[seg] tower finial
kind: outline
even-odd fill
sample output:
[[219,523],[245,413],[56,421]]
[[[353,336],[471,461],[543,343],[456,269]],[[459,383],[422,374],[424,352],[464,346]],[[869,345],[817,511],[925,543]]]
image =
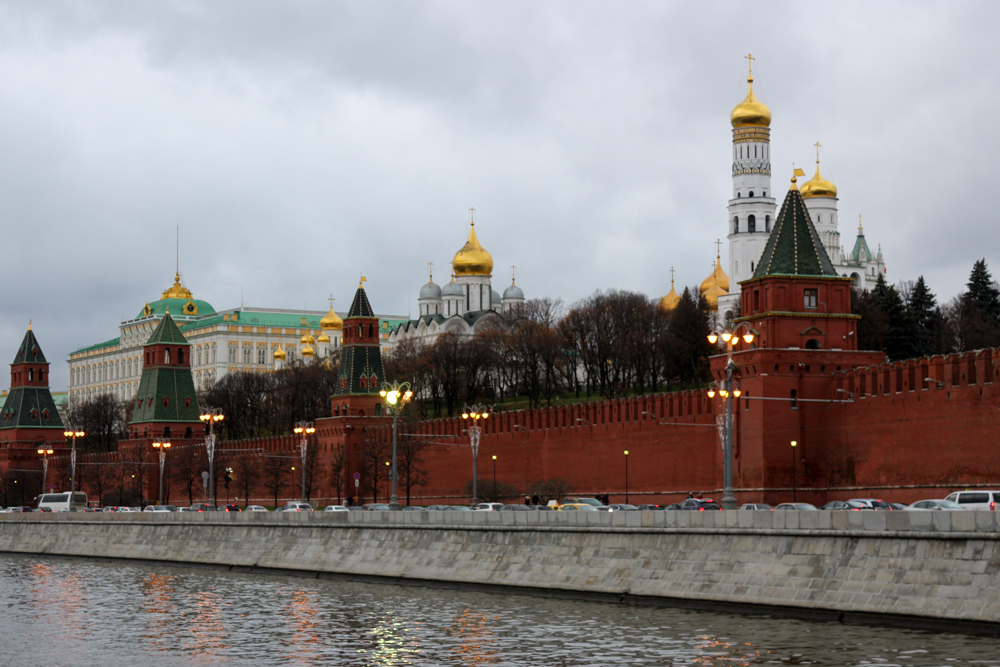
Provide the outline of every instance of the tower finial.
[[432,262],[428,262],[429,272],[429,281],[433,283],[433,267],[434,263],[431,261]]
[[748,60],[748,82],[752,83],[753,79],[752,74],[752,61],[756,59],[752,55],[751,53],[744,57]]
[[176,270],[175,272],[176,276],[176,280],[179,281],[179,224],[176,227],[176,251],[175,255],[176,261]]
[[805,174],[803,170],[798,168],[794,168],[794,162],[793,164],[793,175],[791,179],[791,184],[790,189],[798,190],[797,184],[797,177],[804,177]]
[[721,247],[722,243],[720,239],[717,238],[716,242],[715,243],[717,246],[717,262],[720,261],[721,257]]
[[860,213],[858,217],[859,219],[859,224],[858,226],[859,234],[863,234],[862,217]]
[[511,265],[512,273],[512,285],[516,284],[516,265]]
[[470,221],[472,226],[474,227],[475,222],[474,221],[474,214],[475,210],[474,207],[470,207]]
[[32,329],[32,321],[29,317],[29,323],[28,330],[31,331]]
[[333,308],[333,303],[335,299],[334,298],[331,293],[328,299],[330,306],[331,311]]
[[366,276],[365,278],[362,274],[360,277],[358,290],[363,288],[363,283],[367,281]]
[[818,165],[820,161],[819,152],[820,147],[821,149],[821,144],[817,141],[814,145],[816,148],[816,164]]
[[674,287],[674,280],[675,268],[671,266],[670,270],[671,276],[671,288],[673,291]]

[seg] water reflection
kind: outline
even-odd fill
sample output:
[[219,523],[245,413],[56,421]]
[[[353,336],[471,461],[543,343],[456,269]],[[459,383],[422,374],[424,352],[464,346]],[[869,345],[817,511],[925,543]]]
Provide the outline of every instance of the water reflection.
[[628,607],[571,601],[178,568],[64,560],[36,562],[26,557],[0,556],[0,660],[3,664],[132,665],[345,665],[352,667],[403,665],[547,665],[582,667],[617,665],[886,665],[1000,667],[999,639],[672,610]]

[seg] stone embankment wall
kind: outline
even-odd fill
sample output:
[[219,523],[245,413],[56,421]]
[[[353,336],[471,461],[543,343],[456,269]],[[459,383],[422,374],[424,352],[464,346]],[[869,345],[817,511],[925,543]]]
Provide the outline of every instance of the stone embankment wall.
[[456,512],[233,513],[0,515],[0,552],[172,562],[245,569],[296,571],[313,576],[339,576],[527,591],[545,595],[588,596],[625,602],[778,613],[823,619],[976,630],[1000,634],[1000,516],[993,512],[643,512],[616,513]]

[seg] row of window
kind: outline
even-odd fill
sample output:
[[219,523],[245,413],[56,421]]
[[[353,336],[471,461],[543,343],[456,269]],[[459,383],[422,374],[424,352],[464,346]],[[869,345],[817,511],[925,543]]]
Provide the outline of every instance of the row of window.
[[[748,215],[746,220],[747,226],[746,233],[753,233],[757,231],[756,226],[756,218],[754,214]],[[733,223],[733,233],[736,234],[740,233],[740,225],[739,216],[734,216]],[[764,228],[764,232],[771,232],[771,222],[770,215],[765,215]]]

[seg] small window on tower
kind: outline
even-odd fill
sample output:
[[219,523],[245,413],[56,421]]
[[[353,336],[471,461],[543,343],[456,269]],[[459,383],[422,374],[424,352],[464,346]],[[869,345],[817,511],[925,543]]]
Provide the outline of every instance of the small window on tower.
[[754,198],[754,191],[749,191],[749,195],[748,196],[752,198],[753,196]]
[[804,289],[804,307],[807,308],[813,309],[817,308],[817,289]]

